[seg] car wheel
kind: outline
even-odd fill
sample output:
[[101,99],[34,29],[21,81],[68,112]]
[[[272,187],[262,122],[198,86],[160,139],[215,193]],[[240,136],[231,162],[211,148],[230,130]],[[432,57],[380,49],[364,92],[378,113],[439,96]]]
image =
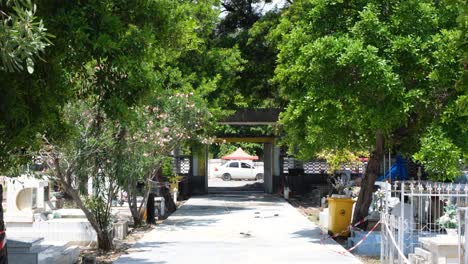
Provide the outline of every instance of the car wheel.
[[264,174],[260,173],[256,175],[256,180],[262,180],[263,179],[263,175]]
[[231,179],[231,175],[229,173],[225,173],[224,175],[223,173],[222,179],[225,181],[230,181]]

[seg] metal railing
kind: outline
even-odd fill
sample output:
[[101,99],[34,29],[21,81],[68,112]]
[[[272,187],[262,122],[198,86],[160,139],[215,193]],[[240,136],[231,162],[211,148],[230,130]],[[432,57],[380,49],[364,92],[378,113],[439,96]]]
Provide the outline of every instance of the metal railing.
[[407,226],[407,223],[404,219],[384,212],[381,215],[381,222],[382,226],[381,231],[381,263],[410,263],[406,256],[404,249],[405,249],[404,243],[405,241],[405,226]]
[[468,263],[468,247],[467,243],[468,239],[468,232],[466,232],[466,231],[468,227],[468,207],[464,207],[462,208],[458,208],[457,212],[458,232],[458,255],[459,263]]
[[409,263],[408,256],[414,253],[416,248],[423,248],[423,242],[441,235],[446,235],[446,230],[439,222],[440,217],[444,215],[444,208],[449,204],[453,204],[458,208],[457,212],[458,222],[458,255],[459,263],[468,263],[468,259],[465,253],[466,249],[465,243],[467,234],[466,233],[467,217],[466,208],[468,205],[468,185],[422,181],[405,181],[388,184],[384,188],[386,193],[384,209],[381,215],[381,220],[384,227],[381,232],[382,238],[381,263]]

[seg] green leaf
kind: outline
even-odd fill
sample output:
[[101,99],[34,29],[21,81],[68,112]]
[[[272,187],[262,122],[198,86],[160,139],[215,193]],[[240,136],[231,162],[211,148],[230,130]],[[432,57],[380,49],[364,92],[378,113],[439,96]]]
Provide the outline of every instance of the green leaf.
[[31,58],[27,58],[26,62],[27,64],[27,69],[28,73],[32,74],[34,71],[34,63],[32,59]]

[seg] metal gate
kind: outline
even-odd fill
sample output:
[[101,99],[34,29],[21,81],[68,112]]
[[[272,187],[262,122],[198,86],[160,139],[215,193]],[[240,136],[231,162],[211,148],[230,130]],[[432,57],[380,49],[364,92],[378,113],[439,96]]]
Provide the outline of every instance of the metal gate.
[[178,156],[173,156],[173,172],[178,175],[183,177],[183,178],[179,184],[179,197],[182,199],[186,199],[189,197],[190,193],[190,179],[192,175],[193,167],[192,163],[193,159],[191,155],[182,155]]

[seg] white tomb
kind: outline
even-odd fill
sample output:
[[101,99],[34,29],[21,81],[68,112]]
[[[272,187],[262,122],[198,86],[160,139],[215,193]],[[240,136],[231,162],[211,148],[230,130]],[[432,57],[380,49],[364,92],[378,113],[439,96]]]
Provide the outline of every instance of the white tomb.
[[40,179],[23,175],[16,178],[6,178],[7,188],[7,206],[5,216],[5,222],[17,222],[32,223],[34,220],[34,214],[39,213],[44,211],[46,206],[46,200],[49,200],[48,193],[46,190],[49,184],[48,180],[44,179]]
[[[84,214],[81,209],[56,209],[50,205],[49,196],[49,191],[45,188],[49,186],[49,180],[25,176],[14,178],[6,178],[7,192],[7,204],[5,216],[5,222],[8,232],[19,238],[29,237],[42,238],[47,242],[88,242],[97,241],[97,236],[95,231]],[[118,222],[117,227],[120,236],[123,237],[127,234],[127,225],[123,225]],[[46,215],[55,217],[47,219]]]

